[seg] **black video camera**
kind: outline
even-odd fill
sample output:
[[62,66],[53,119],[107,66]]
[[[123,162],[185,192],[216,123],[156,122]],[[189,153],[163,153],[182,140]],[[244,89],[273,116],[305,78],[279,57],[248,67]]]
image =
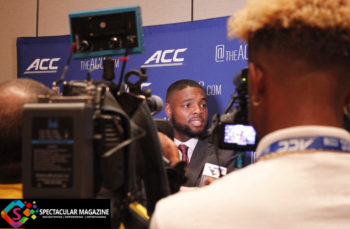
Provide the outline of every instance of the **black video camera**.
[[247,85],[248,73],[248,69],[244,68],[242,71],[235,75],[233,80],[236,87],[231,100],[229,104],[225,109],[224,113],[221,115],[218,114],[214,115],[212,122],[212,126],[209,131],[213,133],[212,134],[213,140],[218,147],[222,149],[227,149],[241,151],[254,151],[256,147],[257,141],[257,136],[255,131],[253,127],[249,125],[248,116],[248,90]]
[[[151,92],[141,90],[141,84],[148,79],[145,69],[131,71],[126,73],[125,84],[122,80],[124,64],[118,85],[114,83],[114,63],[108,56],[104,63],[104,80],[91,80],[89,76],[89,70],[87,80],[65,82],[63,76],[68,71],[66,67],[60,79],[53,83],[53,89],[58,92],[59,84],[63,82],[61,94],[40,97],[39,102],[25,105],[23,115],[24,119],[23,134],[23,192],[24,198],[107,198],[113,200],[115,211],[113,226],[118,226],[131,202],[136,201],[146,205],[149,216],[153,212],[156,202],[169,194],[169,187],[163,162],[161,149],[157,133],[157,129],[152,116],[152,108],[150,104]],[[129,38],[140,41],[142,37],[136,37],[135,29],[128,29],[131,22],[140,21],[128,17],[139,17],[138,8],[133,7],[114,10],[83,12],[78,23],[86,22],[98,27],[93,27],[94,35],[98,30],[98,44],[102,43],[103,38],[108,44],[111,35],[108,25],[113,22],[113,16],[124,21],[118,21],[117,25],[127,25],[120,30],[112,27],[115,31],[122,31],[123,45],[115,50],[87,50],[85,54],[82,49],[73,49],[78,58],[107,54],[114,55],[124,50],[127,56],[128,51],[133,52],[134,47],[127,44]],[[132,81],[128,79],[137,75],[138,81]],[[125,14],[126,10],[136,11],[136,13]],[[82,36],[72,31],[75,38]],[[140,28],[138,24],[130,28]],[[131,224],[126,226],[132,228]]]

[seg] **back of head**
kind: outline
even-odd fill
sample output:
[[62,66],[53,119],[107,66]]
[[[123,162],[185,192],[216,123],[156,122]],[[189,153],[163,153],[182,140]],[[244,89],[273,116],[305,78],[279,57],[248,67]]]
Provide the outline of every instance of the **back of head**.
[[19,79],[10,81],[0,84],[0,138],[0,183],[16,183],[20,182],[21,176],[21,137],[22,115],[23,105],[26,103],[37,102],[38,95],[45,95],[53,93],[49,88],[38,82],[30,79]]
[[[342,65],[349,63],[350,51],[350,1],[344,0],[270,0],[264,1],[254,0],[249,2],[247,8],[229,19],[229,37],[238,37],[248,42],[249,46],[249,60],[254,61],[257,54],[264,51],[271,51],[285,54],[293,58],[297,58],[305,60],[313,67],[322,67],[325,63],[328,67],[335,63]],[[331,63],[324,62],[329,59]]]
[[194,87],[199,88],[203,90],[203,89],[196,81],[187,79],[181,79],[183,80],[179,80],[171,84],[168,88],[166,94],[166,101],[168,102],[171,94],[174,90],[175,91],[181,90],[187,87]]
[[264,81],[266,88],[260,88],[266,99],[270,99],[269,110],[282,111],[289,106],[283,107],[282,103],[288,104],[294,111],[299,112],[301,107],[308,105],[313,112],[321,111],[321,106],[325,110],[331,110],[337,117],[333,124],[341,127],[342,115],[340,110],[345,103],[349,103],[350,89],[350,0],[253,0],[248,2],[247,7],[230,18],[228,24],[229,36],[241,38],[248,43],[249,62],[257,66],[265,77]]

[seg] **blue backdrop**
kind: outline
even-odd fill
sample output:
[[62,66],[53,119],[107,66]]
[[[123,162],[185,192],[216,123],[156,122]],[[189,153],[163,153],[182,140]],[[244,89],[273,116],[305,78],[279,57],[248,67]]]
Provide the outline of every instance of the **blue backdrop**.
[[[164,101],[167,87],[176,80],[188,78],[199,82],[204,88],[207,94],[210,118],[216,112],[222,113],[229,101],[234,88],[232,80],[234,75],[243,68],[247,66],[247,45],[238,39],[228,40],[226,27],[227,17],[191,22],[154,26],[143,27],[145,51],[141,54],[131,54],[125,70],[139,69],[141,65],[148,68],[147,72],[149,76],[148,81],[143,87],[151,89],[153,95],[159,95]],[[42,37],[22,37],[17,39],[18,65],[18,77],[35,79],[51,87],[52,82],[58,79],[68,58],[71,44],[69,35],[64,36]],[[103,57],[78,60],[72,60],[65,80],[84,80],[88,70],[102,63]],[[116,56],[112,58],[116,61],[115,69],[116,77],[115,81],[118,82],[122,63],[118,61]],[[101,79],[102,70],[100,69],[92,73],[92,79]],[[155,116],[161,118],[165,117],[164,111]]]

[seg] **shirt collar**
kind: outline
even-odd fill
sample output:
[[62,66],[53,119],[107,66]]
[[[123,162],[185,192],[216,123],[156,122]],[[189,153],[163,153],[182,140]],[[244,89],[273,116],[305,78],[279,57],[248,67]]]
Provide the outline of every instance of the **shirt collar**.
[[325,126],[296,126],[298,127],[293,127],[282,129],[272,132],[261,139],[257,147],[256,154],[257,157],[260,157],[264,150],[268,147],[274,142],[285,139],[290,138],[303,137],[326,136],[340,138],[350,142],[350,133],[343,129],[342,128]]
[[198,138],[192,138],[185,142],[182,142],[175,138],[174,137],[174,141],[177,146],[181,144],[185,144],[187,146],[193,151],[198,141]]

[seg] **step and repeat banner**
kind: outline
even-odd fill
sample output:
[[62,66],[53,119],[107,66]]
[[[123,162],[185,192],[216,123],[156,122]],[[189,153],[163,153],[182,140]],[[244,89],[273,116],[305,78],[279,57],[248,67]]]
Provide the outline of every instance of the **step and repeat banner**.
[[[130,55],[126,67],[126,72],[134,69],[139,70],[141,66],[147,68],[148,81],[143,84],[143,89],[151,89],[153,95],[158,95],[165,101],[166,89],[171,83],[180,79],[191,79],[200,83],[206,92],[208,99],[209,114],[211,118],[214,113],[222,113],[229,102],[234,89],[233,76],[243,68],[247,66],[247,45],[238,39],[228,40],[226,26],[228,17],[156,26],[149,26],[143,27],[144,39],[144,53]],[[71,45],[69,35],[63,36],[41,37],[22,37],[17,39],[18,67],[18,78],[31,78],[51,87],[53,81],[59,78],[68,59]],[[104,57],[97,57],[88,59],[72,59],[65,79],[68,81],[73,80],[84,80],[90,69],[102,64]],[[117,57],[112,57],[115,61],[115,83],[119,80],[122,64]],[[92,73],[92,79],[102,79],[102,67]],[[161,118],[166,117],[164,111],[154,117]]]

